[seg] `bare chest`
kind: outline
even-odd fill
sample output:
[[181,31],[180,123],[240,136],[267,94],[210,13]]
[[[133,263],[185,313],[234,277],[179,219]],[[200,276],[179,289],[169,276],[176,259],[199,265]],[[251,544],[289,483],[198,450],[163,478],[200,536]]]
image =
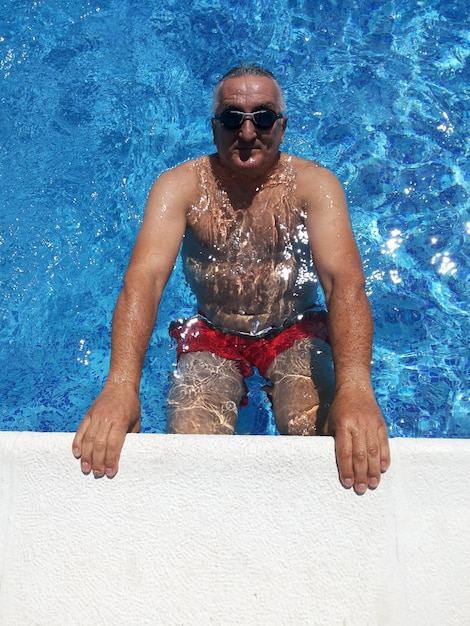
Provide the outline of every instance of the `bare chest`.
[[212,189],[208,188],[198,204],[191,208],[188,217],[188,234],[192,242],[193,254],[196,247],[200,247],[200,254],[210,253],[214,260],[223,258],[235,262],[240,259],[253,261],[257,259],[262,263],[267,257],[274,258],[288,254],[305,222],[305,217],[297,205],[293,190],[286,185],[280,184],[254,191],[253,196],[238,194],[230,194],[216,185]]

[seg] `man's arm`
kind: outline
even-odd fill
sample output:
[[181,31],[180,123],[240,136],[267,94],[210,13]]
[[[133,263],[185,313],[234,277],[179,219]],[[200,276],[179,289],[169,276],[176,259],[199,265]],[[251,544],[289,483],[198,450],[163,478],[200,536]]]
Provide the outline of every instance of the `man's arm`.
[[390,453],[386,426],[372,390],[370,368],[372,351],[373,323],[369,302],[365,292],[365,283],[361,260],[351,227],[344,193],[339,182],[333,174],[326,169],[310,166],[304,171],[301,179],[308,207],[307,226],[314,264],[324,291],[329,315],[329,325],[336,379],[336,394],[328,415],[328,430],[335,437],[336,455],[341,483],[346,487],[353,486],[357,493],[364,493],[367,489],[378,486],[382,472],[386,471],[390,463]]
[[191,199],[194,175],[190,164],[185,164],[162,175],[153,186],[150,192],[143,222],[125,275],[123,288],[119,296],[113,317],[110,370],[103,390],[87,412],[78,429],[72,445],[74,455],[81,460],[81,469],[85,473],[92,471],[95,476],[114,476],[117,472],[120,453],[127,432],[138,432],[140,425],[140,412],[139,391],[141,374],[147,348],[154,327],[159,304],[164,288],[173,268],[186,225],[186,211]]

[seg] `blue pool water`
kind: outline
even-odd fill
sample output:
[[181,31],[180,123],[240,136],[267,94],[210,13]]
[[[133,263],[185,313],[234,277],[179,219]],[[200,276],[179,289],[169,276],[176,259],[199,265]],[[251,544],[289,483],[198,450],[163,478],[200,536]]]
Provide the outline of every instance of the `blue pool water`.
[[[9,430],[73,431],[101,387],[108,367],[110,318],[151,184],[160,172],[182,161],[211,151],[210,104],[212,86],[224,72],[241,60],[260,62],[274,70],[286,91],[289,120],[285,151],[321,161],[338,175],[346,189],[354,228],[362,254],[376,327],[373,372],[374,385],[392,436],[470,437],[469,264],[469,75],[470,51],[466,1],[382,1],[237,0],[162,0],[157,3],[140,0],[53,0],[30,2],[5,0],[0,3],[0,364],[1,370],[0,429]],[[166,292],[144,370],[142,388],[144,432],[164,431],[164,400],[175,357],[167,332],[169,320],[192,311],[194,304],[178,265]],[[254,383],[250,391],[254,403],[242,414],[238,432],[274,433],[269,407]]]

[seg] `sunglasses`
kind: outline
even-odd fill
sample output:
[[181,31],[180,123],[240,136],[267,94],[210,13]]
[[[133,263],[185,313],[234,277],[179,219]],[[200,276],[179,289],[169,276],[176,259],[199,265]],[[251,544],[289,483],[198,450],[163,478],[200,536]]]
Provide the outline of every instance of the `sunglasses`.
[[277,120],[284,117],[282,113],[276,113],[271,110],[261,110],[250,113],[234,110],[227,110],[219,115],[215,115],[214,119],[218,120],[225,128],[232,130],[240,128],[244,122],[246,118],[250,118],[257,129],[268,129],[272,127]]

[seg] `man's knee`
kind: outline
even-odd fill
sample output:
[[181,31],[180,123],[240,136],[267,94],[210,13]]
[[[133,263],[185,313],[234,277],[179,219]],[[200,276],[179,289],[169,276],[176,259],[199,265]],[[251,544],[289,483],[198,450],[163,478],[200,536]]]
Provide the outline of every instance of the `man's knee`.
[[314,436],[321,433],[317,433],[317,421],[315,415],[303,414],[299,415],[284,416],[282,418],[276,418],[276,425],[280,434],[282,435],[303,436]]
[[312,436],[318,434],[318,423],[320,404],[318,393],[311,379],[306,377],[292,376],[287,376],[275,386],[269,394],[271,399],[276,426],[281,435],[295,435]]
[[237,406],[229,400],[226,404],[215,411],[213,407],[201,406],[193,406],[189,408],[175,405],[168,405],[168,413],[167,432],[173,434],[218,434],[233,435],[238,415]]

